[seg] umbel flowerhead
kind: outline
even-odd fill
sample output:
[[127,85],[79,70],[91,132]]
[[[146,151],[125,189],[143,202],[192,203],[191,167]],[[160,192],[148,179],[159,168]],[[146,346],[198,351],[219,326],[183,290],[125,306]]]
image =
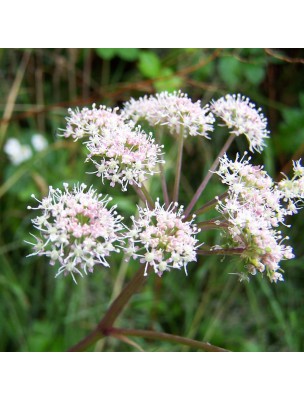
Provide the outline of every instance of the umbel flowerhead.
[[126,250],[128,255],[135,258],[139,258],[141,263],[145,264],[145,276],[147,273],[149,266],[152,266],[155,272],[160,276],[166,271],[183,268],[187,274],[186,266],[189,262],[196,261],[196,256],[197,242],[196,235],[199,231],[193,221],[183,221],[183,207],[178,207],[178,203],[171,203],[168,208],[161,206],[158,198],[153,209],[138,207],[138,218],[133,217],[133,226],[129,233],[129,246]]
[[244,134],[247,138],[249,143],[249,147],[252,152],[256,150],[260,153],[265,145],[264,139],[268,138],[267,120],[261,112],[261,109],[256,109],[255,104],[251,103],[249,98],[241,95],[231,95],[229,94],[215,101],[212,101],[210,109],[215,116],[220,118],[229,129],[231,129],[231,133],[237,136]]
[[304,171],[299,162],[294,163],[294,176],[291,181],[287,178],[276,184],[261,166],[250,165],[250,156],[248,159],[236,157],[235,161],[229,160],[226,154],[220,161],[220,167],[216,173],[220,176],[223,183],[228,185],[228,192],[224,200],[218,202],[217,210],[221,213],[228,222],[227,233],[234,245],[244,249],[241,256],[245,261],[248,272],[253,275],[258,271],[263,274],[264,270],[271,281],[276,282],[283,279],[282,271],[279,263],[283,260],[293,258],[292,247],[282,244],[288,237],[283,237],[278,227],[285,222],[286,216],[294,214],[303,203],[303,175]]
[[140,186],[146,180],[149,175],[153,175],[157,170],[157,164],[165,162],[161,159],[162,150],[162,146],[156,144],[151,134],[146,134],[139,126],[135,128],[132,122],[125,122],[123,118],[117,113],[118,108],[112,109],[101,106],[97,109],[94,103],[91,109],[85,108],[80,111],[77,108],[75,111],[69,110],[70,115],[67,119],[67,126],[63,134],[64,137],[72,137],[76,140],[81,139],[85,139],[85,143],[88,151],[87,161],[92,161],[96,169],[94,173],[98,176],[109,181],[111,186],[120,185],[123,191],[126,191],[129,184]]
[[194,102],[185,94],[180,91],[171,93],[165,92],[158,93],[154,96],[139,98],[139,100],[132,99],[124,105],[122,114],[125,119],[134,121],[136,123],[141,120],[146,120],[152,126],[166,126],[171,134],[177,135],[182,131],[185,136],[198,136],[208,137],[208,132],[213,131],[214,118],[208,106],[202,107],[200,101]]
[[50,260],[50,265],[60,264],[56,276],[62,274],[66,275],[70,274],[76,283],[75,274],[83,275],[93,271],[97,263],[109,268],[106,258],[112,252],[119,252],[118,244],[122,241],[119,232],[123,229],[122,218],[116,213],[114,205],[111,209],[106,208],[111,198],[98,195],[92,187],[87,190],[86,184],[76,184],[70,192],[69,185],[65,182],[64,190],[49,188],[49,195],[40,201],[32,195],[39,204],[36,208],[30,206],[27,208],[41,211],[41,215],[32,220],[34,226],[39,232],[39,237],[32,235],[35,239],[34,243],[28,243],[33,245],[34,251],[31,255],[47,256]]

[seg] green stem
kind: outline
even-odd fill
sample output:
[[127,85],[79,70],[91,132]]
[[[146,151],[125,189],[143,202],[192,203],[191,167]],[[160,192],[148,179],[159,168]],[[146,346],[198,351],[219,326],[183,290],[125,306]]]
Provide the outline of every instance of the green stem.
[[144,276],[142,267],[137,272],[133,278],[122,291],[115,301],[113,302],[103,318],[98,324],[96,328],[87,336],[83,339],[77,344],[72,347],[69,351],[83,351],[89,346],[94,343],[101,338],[107,335],[107,331],[112,327],[115,321],[122,311],[131,297],[143,284],[147,278]]
[[181,171],[182,161],[183,150],[184,136],[184,132],[183,127],[181,127],[179,135],[178,144],[178,151],[176,163],[176,167],[175,180],[173,194],[173,202],[177,202],[178,201],[178,197],[180,182]]
[[155,205],[155,204],[150,194],[144,184],[142,183],[141,185],[141,189],[143,193],[150,208],[154,209]]
[[206,203],[200,208],[199,209],[194,211],[194,214],[197,216],[202,214],[208,211],[213,208],[214,208],[214,206],[218,204],[218,201],[220,201],[224,199],[228,196],[228,191],[219,196],[217,196],[213,199]]
[[170,202],[169,197],[167,184],[165,174],[163,163],[160,163],[159,165],[161,178],[161,182],[163,195],[165,204],[168,209]]
[[217,229],[225,229],[229,227],[230,226],[228,222],[222,219],[222,220],[218,218],[214,218],[207,221],[203,221],[196,224],[198,228],[202,229],[200,230]]
[[143,184],[139,187],[135,184],[132,186],[134,190],[145,205],[147,204],[150,210],[153,210],[155,206],[153,201],[151,197]]
[[[159,166],[161,181],[163,196],[166,207],[168,207],[170,203],[167,183],[165,175],[164,163],[159,163]],[[163,126],[160,126],[156,135],[155,134],[156,143],[160,146],[161,146],[163,134]],[[162,156],[162,162],[164,159],[162,154]]]
[[238,255],[243,253],[245,249],[243,248],[229,248],[227,249],[202,250],[197,250],[197,254],[202,255]]
[[234,134],[230,134],[228,138],[220,152],[210,168],[210,169],[197,190],[185,211],[185,218],[187,218],[191,212],[198,200],[202,193],[206,187],[213,174],[219,165],[220,159],[227,151],[233,141],[235,137],[235,135]]
[[108,335],[121,335],[128,336],[141,337],[149,339],[165,341],[176,343],[203,350],[213,352],[227,352],[228,350],[209,344],[211,343],[202,342],[175,335],[162,332],[158,332],[151,330],[128,329],[120,328],[112,328],[108,331]]

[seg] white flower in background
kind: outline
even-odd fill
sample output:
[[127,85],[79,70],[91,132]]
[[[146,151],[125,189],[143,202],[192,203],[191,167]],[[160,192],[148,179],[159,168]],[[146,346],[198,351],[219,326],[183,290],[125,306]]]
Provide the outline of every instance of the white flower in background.
[[180,91],[172,93],[162,92],[150,97],[146,96],[137,100],[132,99],[124,105],[122,115],[125,119],[134,121],[136,123],[142,119],[145,120],[152,126],[162,125],[167,126],[171,134],[179,134],[182,128],[185,136],[202,136],[208,138],[208,132],[213,131],[213,124],[215,120],[210,110],[208,105],[202,108],[200,100],[194,103],[188,96]]
[[152,211],[147,208],[138,207],[139,214],[138,218],[133,218],[133,227],[126,236],[129,236],[129,244],[126,253],[134,258],[139,258],[141,263],[145,264],[145,274],[146,276],[149,265],[153,267],[155,273],[161,276],[164,271],[169,271],[172,269],[179,269],[183,268],[187,274],[186,266],[189,262],[196,261],[196,249],[198,248],[196,235],[199,231],[193,221],[183,221],[183,207],[178,207],[177,203],[171,203],[167,209],[160,205],[158,198]]
[[44,136],[38,133],[32,136],[31,141],[34,149],[38,152],[39,152],[47,148],[48,144],[48,142]]
[[[18,165],[32,157],[33,153],[30,146],[26,144],[22,144],[18,139],[14,138],[9,138],[4,146],[4,151],[8,156],[10,160],[13,165]],[[35,151],[39,152],[45,149],[48,145],[47,141],[43,135],[37,133],[37,134],[32,135],[31,140],[32,146]]]
[[212,101],[210,108],[214,115],[222,119],[227,127],[232,130],[230,131],[237,136],[244,134],[247,138],[249,143],[249,147],[252,152],[255,150],[259,152],[265,147],[264,139],[268,138],[267,120],[261,112],[261,108],[256,109],[254,104],[250,102],[250,99],[240,95],[231,95],[229,94],[216,101]]
[[5,144],[4,147],[4,151],[8,156],[10,160],[13,165],[18,165],[32,157],[32,151],[29,145],[23,144],[22,144],[15,138],[9,138]]
[[33,245],[34,251],[31,255],[46,256],[50,258],[50,265],[60,264],[56,277],[61,274],[67,275],[71,274],[76,284],[75,274],[83,275],[93,271],[97,263],[109,268],[106,258],[113,252],[120,252],[115,242],[119,243],[123,241],[119,233],[123,228],[122,219],[115,210],[115,206],[108,210],[107,205],[111,198],[96,194],[96,190],[90,188],[86,191],[86,184],[76,184],[71,192],[67,183],[64,183],[64,190],[49,188],[49,195],[40,201],[33,195],[31,196],[40,203],[37,208],[28,206],[28,209],[41,210],[41,215],[32,220],[34,226],[40,233],[40,237],[32,236],[36,239],[35,243],[26,242]]

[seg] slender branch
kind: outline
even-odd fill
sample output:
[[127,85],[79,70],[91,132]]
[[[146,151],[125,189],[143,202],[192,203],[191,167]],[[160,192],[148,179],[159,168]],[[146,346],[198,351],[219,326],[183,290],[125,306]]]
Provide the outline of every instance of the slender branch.
[[89,346],[94,343],[101,338],[107,335],[107,331],[111,328],[113,324],[124,308],[131,297],[143,284],[147,279],[144,275],[141,267],[137,272],[133,278],[122,291],[115,301],[113,302],[103,318],[98,324],[96,328],[87,336],[78,343],[68,350],[75,352],[79,351],[83,351]]
[[133,184],[132,187],[138,196],[142,201],[145,205],[146,203],[146,199],[141,189],[135,184]]
[[228,222],[226,220],[217,218],[215,218],[207,221],[203,221],[196,224],[198,228],[202,229],[200,230],[217,229],[224,229],[229,227],[230,226]]
[[[160,165],[159,166],[161,181],[163,196],[166,207],[168,207],[170,203],[168,191],[168,188],[166,179],[164,166],[164,162],[162,162],[158,164]],[[159,146],[162,146],[162,140],[164,127],[162,126],[160,126],[155,137],[156,141]],[[163,154],[161,156],[163,161],[163,159],[164,161]]]
[[229,136],[223,147],[215,160],[212,165],[210,169],[197,190],[185,211],[185,218],[187,218],[197,202],[202,193],[206,187],[213,174],[218,166],[219,165],[220,159],[227,151],[233,141],[235,137],[235,135],[233,134],[229,134]]
[[181,127],[179,135],[178,144],[178,152],[177,156],[176,165],[175,180],[173,194],[173,202],[174,202],[178,201],[178,197],[180,182],[181,171],[182,161],[183,150],[184,138],[184,132],[183,127]]
[[[132,185],[132,186],[134,190],[145,205],[147,204],[150,210],[154,209],[154,205],[153,201],[150,196],[147,196],[147,192],[145,187],[143,185],[140,187],[139,187],[135,184]],[[145,193],[144,191],[143,189],[145,189]]]
[[127,336],[143,337],[149,339],[165,341],[176,343],[203,350],[213,352],[227,352],[228,350],[209,344],[211,343],[197,341],[197,340],[190,339],[175,335],[162,332],[158,332],[151,330],[126,329],[123,328],[112,328],[108,331],[108,335],[115,335],[119,334]]
[[166,207],[169,207],[170,202],[169,197],[167,184],[165,174],[164,168],[164,164],[162,163],[160,163],[159,166],[160,170],[161,180],[162,189],[164,200]]
[[150,208],[154,209],[155,205],[155,204],[150,194],[144,184],[142,182],[141,187],[141,189],[145,197]]
[[219,196],[217,196],[213,199],[204,204],[202,207],[197,210],[194,211],[195,216],[200,215],[208,211],[218,204],[218,201],[220,201],[224,199],[228,196],[228,191],[226,191],[226,192]]
[[[140,345],[129,338],[127,336],[119,334],[111,333],[110,335],[115,338],[133,347],[134,347],[141,352],[143,352],[145,351]],[[113,329],[115,329],[114,327]]]
[[238,255],[243,253],[245,249],[246,248],[229,248],[227,249],[202,250],[197,250],[197,254],[202,255]]

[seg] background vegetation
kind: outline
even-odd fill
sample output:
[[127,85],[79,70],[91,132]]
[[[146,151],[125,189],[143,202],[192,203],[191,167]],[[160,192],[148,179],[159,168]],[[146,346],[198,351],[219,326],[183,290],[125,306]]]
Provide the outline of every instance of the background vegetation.
[[[135,211],[136,196],[130,191],[126,194],[108,187],[100,187],[100,182],[95,176],[86,174],[88,166],[83,163],[84,151],[81,144],[63,140],[56,135],[64,127],[67,108],[90,105],[94,102],[111,106],[120,105],[132,96],[136,98],[144,94],[164,90],[183,90],[194,100],[202,99],[203,104],[226,93],[243,93],[262,108],[269,121],[271,135],[266,150],[260,155],[253,155],[254,163],[264,163],[268,172],[278,180],[280,171],[290,172],[292,159],[300,158],[304,151],[304,51],[299,49],[281,50],[253,49],[4,49],[0,50],[0,144],[0,191],[1,213],[0,240],[0,351],[61,351],[76,343],[92,329],[125,283],[133,275],[136,264],[126,265],[118,255],[110,270],[99,269],[86,279],[79,279],[77,287],[70,278],[54,280],[54,272],[45,258],[25,257],[31,251],[24,241],[30,238],[32,212],[25,207],[33,202],[30,196],[34,192],[39,198],[47,193],[49,184],[57,188],[64,182],[85,181],[104,192],[111,191],[121,213],[128,216]],[[303,297],[304,281],[302,233],[304,228],[302,213],[292,219],[293,228],[288,232],[297,258],[285,263],[285,283],[271,284],[265,279],[254,277],[249,284],[240,284],[235,276],[227,274],[236,270],[237,258],[222,260],[218,257],[200,257],[198,264],[189,266],[189,276],[179,273],[166,274],[162,279],[152,276],[143,291],[135,296],[118,322],[118,326],[142,329],[154,329],[205,341],[235,351],[304,351],[304,304]],[[220,130],[211,141],[191,139],[186,142],[182,179],[183,189],[180,199],[183,204],[188,202],[212,162],[225,138]],[[41,133],[50,145],[41,152],[34,152],[32,157],[19,165],[13,165],[2,149],[8,138],[16,138],[25,144],[30,144],[34,133]],[[176,345],[139,339],[133,339],[147,351],[173,351],[190,350]],[[132,351],[137,349],[116,339],[105,339],[96,345],[95,350],[114,351]],[[165,144],[168,180],[172,181],[174,160],[176,149],[167,137]],[[215,178],[209,186],[201,203],[222,192]],[[248,143],[240,137],[229,152],[244,151]],[[154,178],[149,184],[154,197],[159,193],[159,182]],[[203,239],[210,243],[216,239],[213,234]]]

